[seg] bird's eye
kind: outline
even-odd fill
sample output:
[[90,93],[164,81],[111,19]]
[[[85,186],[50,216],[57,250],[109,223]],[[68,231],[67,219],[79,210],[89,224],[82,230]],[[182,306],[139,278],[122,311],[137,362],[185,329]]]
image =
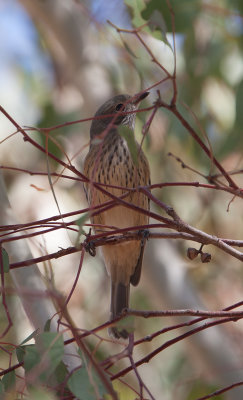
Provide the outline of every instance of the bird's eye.
[[115,109],[117,110],[115,111],[118,111],[122,109],[123,105],[122,103],[121,103],[117,105]]

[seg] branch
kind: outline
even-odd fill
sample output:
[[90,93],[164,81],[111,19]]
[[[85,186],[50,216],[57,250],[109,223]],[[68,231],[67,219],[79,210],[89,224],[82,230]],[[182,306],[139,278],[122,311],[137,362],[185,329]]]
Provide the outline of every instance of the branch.
[[243,381],[239,381],[241,382],[237,382],[223,388],[215,391],[208,395],[201,397],[195,400],[206,400],[219,395],[224,393],[232,389],[240,386],[243,385]]
[[131,315],[146,318],[162,317],[183,316],[192,316],[199,317],[197,316],[211,318],[219,317],[223,318],[228,317],[234,317],[239,319],[243,318],[243,311],[215,311],[193,310],[189,309],[181,310],[175,310],[153,311],[147,311],[127,309],[123,311],[124,315]]
[[217,160],[211,153],[211,152],[200,138],[196,132],[192,127],[184,118],[180,112],[178,110],[175,104],[166,104],[165,102],[161,102],[161,107],[168,109],[172,112],[186,129],[200,146],[202,149],[212,161],[214,164],[219,170],[228,182],[230,187],[231,187],[237,190],[241,190],[239,188],[229,175],[222,166]]
[[[185,339],[186,338],[211,327],[232,321],[235,322],[236,318],[222,318],[222,319],[211,322],[198,327],[198,328],[193,329],[168,341],[141,359],[135,363],[136,368],[137,367],[145,363],[148,363],[151,359],[164,350],[174,344]],[[123,370],[112,376],[111,380],[113,381],[113,380],[117,379],[131,371],[134,368],[130,367],[128,367]]]

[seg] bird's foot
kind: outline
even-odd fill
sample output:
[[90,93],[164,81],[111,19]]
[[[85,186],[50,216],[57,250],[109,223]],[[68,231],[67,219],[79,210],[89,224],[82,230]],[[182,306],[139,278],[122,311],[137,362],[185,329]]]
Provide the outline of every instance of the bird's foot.
[[94,241],[89,241],[85,240],[83,244],[86,252],[87,252],[93,257],[95,257],[96,253],[96,249]]
[[138,231],[140,237],[141,236],[142,238],[141,242],[141,246],[144,246],[145,242],[145,240],[148,240],[150,233],[151,232],[147,229],[142,229]]

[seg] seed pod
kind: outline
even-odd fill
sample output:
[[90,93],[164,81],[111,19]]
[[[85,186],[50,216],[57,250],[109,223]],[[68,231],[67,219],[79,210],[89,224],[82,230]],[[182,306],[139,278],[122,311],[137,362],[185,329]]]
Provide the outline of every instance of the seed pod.
[[193,248],[188,248],[187,251],[187,257],[191,260],[195,259],[198,255],[199,251],[197,249]]
[[202,252],[201,255],[201,259],[202,263],[209,263],[211,260],[211,255],[210,253],[206,253]]

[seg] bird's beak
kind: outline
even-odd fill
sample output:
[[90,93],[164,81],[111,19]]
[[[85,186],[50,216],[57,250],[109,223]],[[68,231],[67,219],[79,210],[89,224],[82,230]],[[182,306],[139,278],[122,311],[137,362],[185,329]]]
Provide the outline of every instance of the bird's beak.
[[136,105],[138,104],[149,95],[149,92],[141,92],[143,93],[139,93],[133,96],[133,98],[132,103]]

